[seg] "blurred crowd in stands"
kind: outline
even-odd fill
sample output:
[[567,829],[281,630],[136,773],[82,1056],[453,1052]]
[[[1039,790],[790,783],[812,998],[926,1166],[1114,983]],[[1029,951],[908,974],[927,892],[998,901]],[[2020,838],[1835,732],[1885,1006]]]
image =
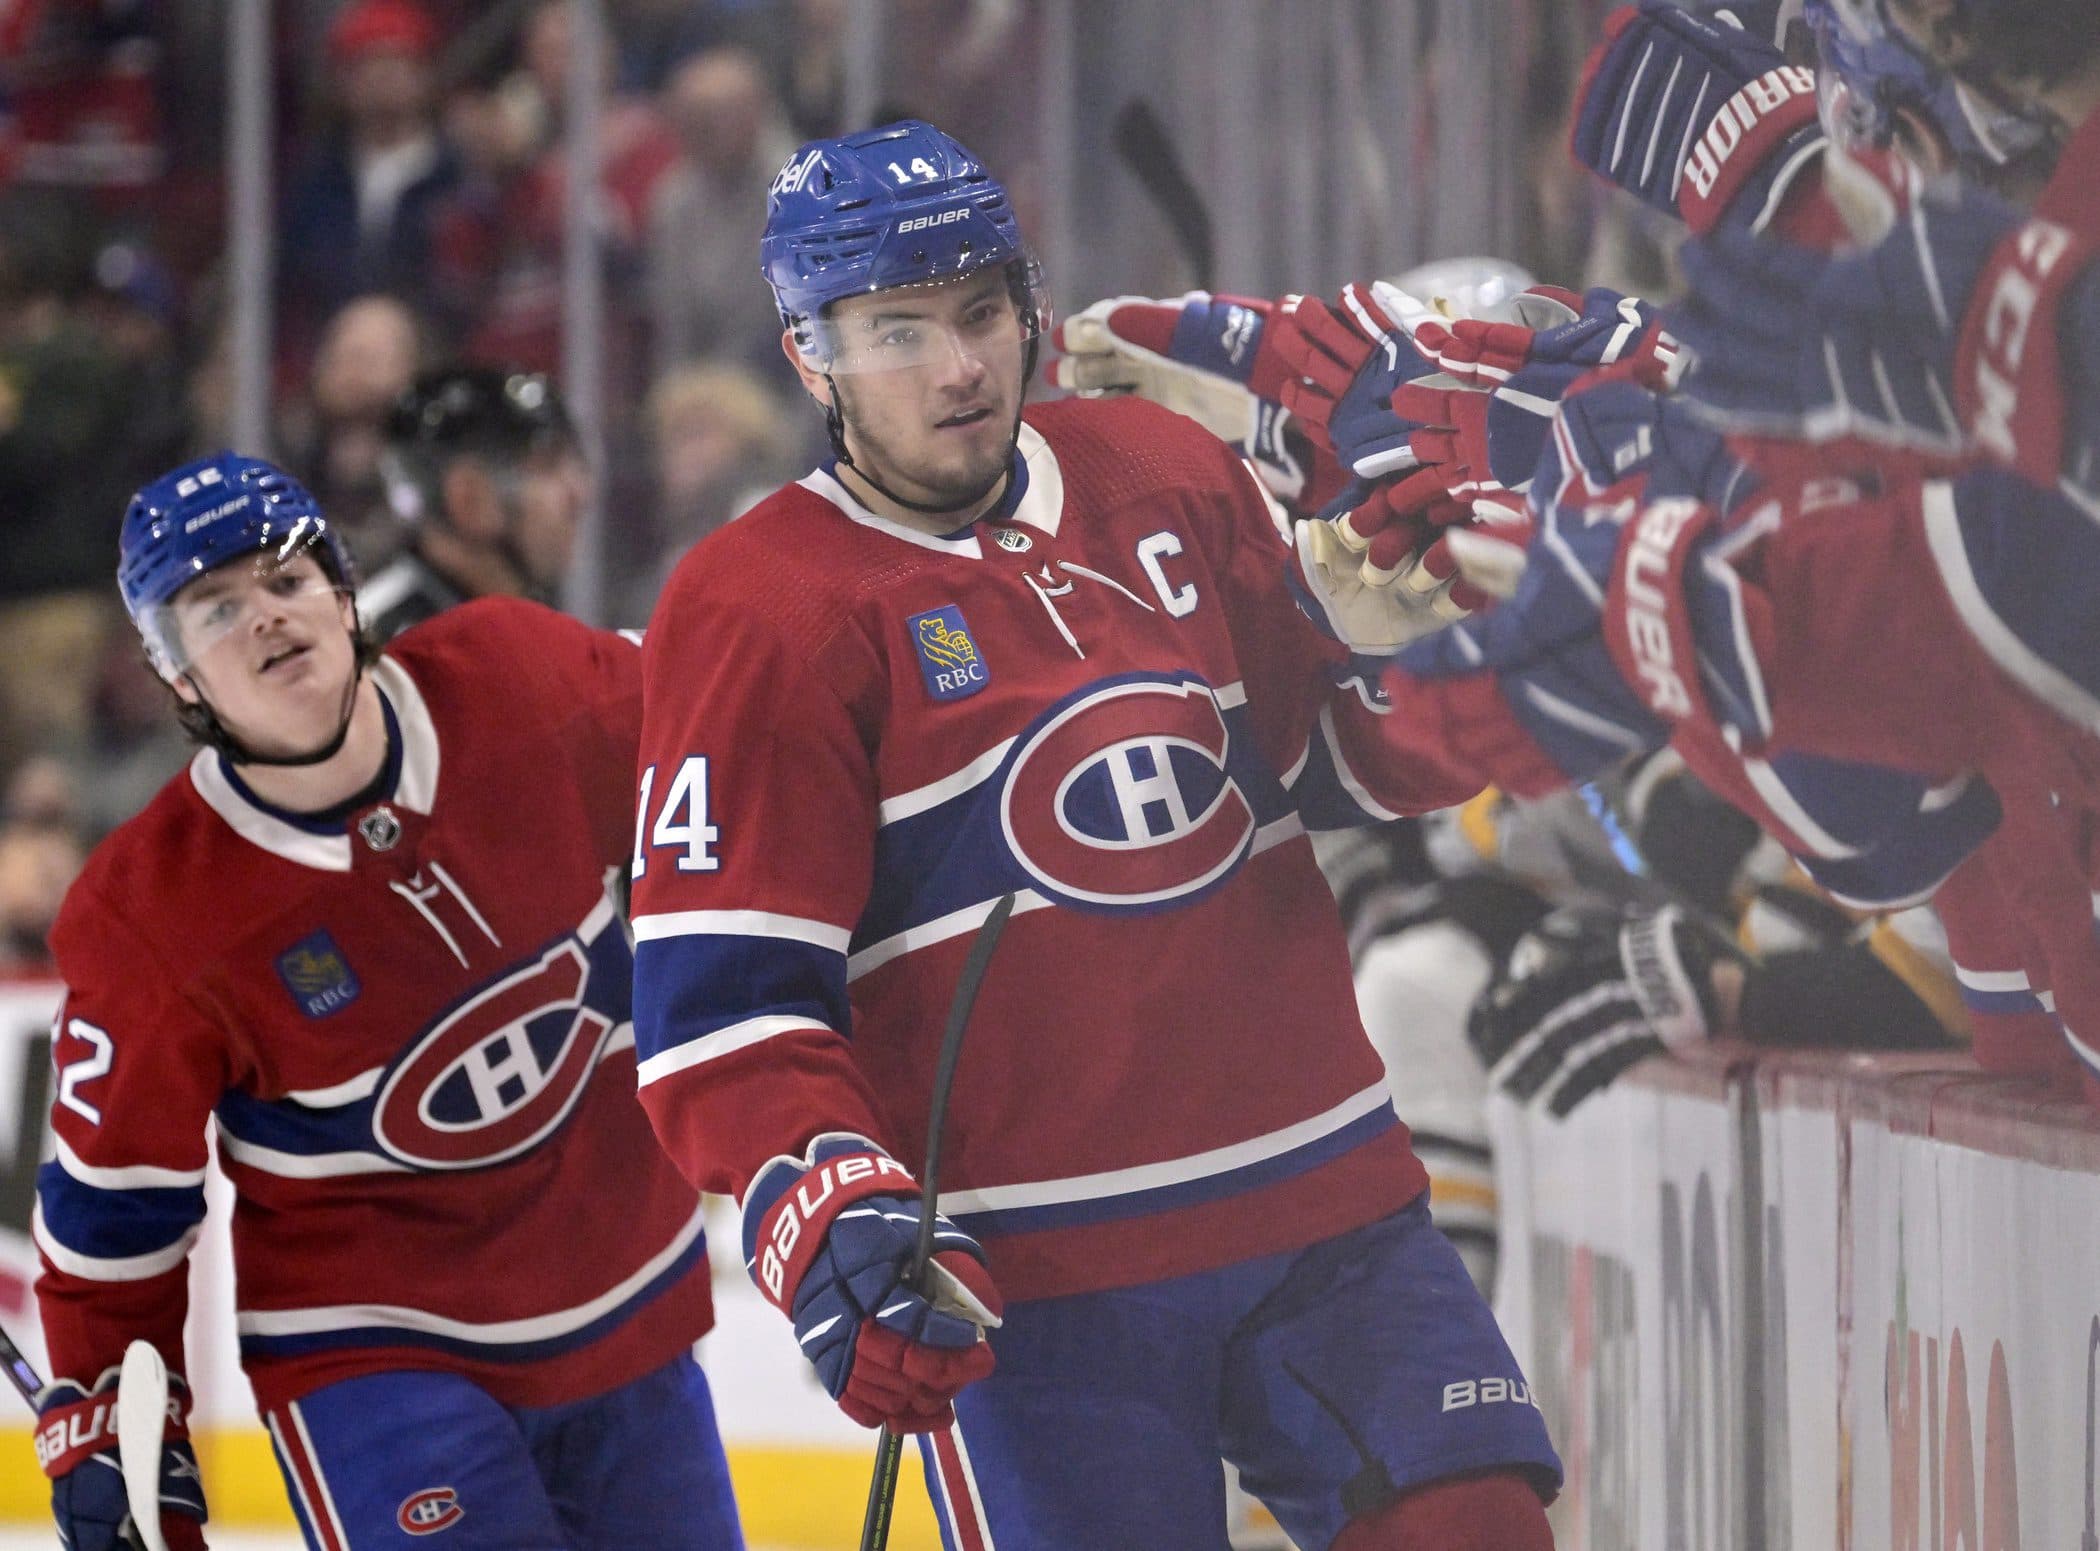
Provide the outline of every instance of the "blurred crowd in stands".
[[[140,806],[188,755],[111,586],[118,521],[131,490],[178,461],[229,443],[225,7],[164,0],[0,0],[0,975],[41,968],[44,930],[89,845]],[[379,472],[384,416],[417,371],[445,362],[493,363],[560,373],[564,192],[563,115],[574,19],[569,0],[288,0],[274,6],[276,248],[272,447],[346,529],[367,575],[402,542]],[[797,140],[843,131],[852,13],[848,0],[601,0],[609,31],[597,219],[606,295],[603,561],[610,623],[641,624],[678,553],[823,454],[821,421],[803,407],[754,258],[767,183]],[[1040,178],[1034,105],[1042,15],[1028,0],[884,0],[878,121],[908,113],[938,122],[1000,168],[1030,227]],[[1526,0],[1529,120],[1539,168],[1520,259],[1559,279],[1592,248],[1589,196],[1559,171],[1566,105],[1595,5]]]

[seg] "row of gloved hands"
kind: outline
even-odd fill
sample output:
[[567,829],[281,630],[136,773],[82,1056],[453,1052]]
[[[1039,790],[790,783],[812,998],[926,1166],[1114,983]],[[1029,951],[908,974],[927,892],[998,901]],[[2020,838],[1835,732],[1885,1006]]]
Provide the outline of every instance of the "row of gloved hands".
[[1512,589],[1528,529],[1525,497],[1559,398],[1578,377],[1608,366],[1659,384],[1671,357],[1648,309],[1614,292],[1534,288],[1506,301],[1488,318],[1455,318],[1381,280],[1347,286],[1333,303],[1296,295],[1269,302],[1197,292],[1169,301],[1124,296],[1095,303],[1058,326],[1052,384],[1086,395],[1136,394],[1187,414],[1240,448],[1272,496],[1297,511],[1292,581],[1301,606],[1319,627],[1360,655],[1384,656]]

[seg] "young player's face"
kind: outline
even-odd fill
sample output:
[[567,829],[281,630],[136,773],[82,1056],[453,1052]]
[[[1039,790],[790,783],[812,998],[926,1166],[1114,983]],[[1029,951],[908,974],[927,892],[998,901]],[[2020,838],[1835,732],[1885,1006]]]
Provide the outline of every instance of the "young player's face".
[[294,754],[319,746],[336,734],[355,669],[354,608],[311,555],[301,554],[278,564],[235,561],[205,574],[178,592],[171,605],[173,637],[184,666],[173,687],[187,701],[207,700],[223,725],[246,747],[267,755]]
[[1022,322],[1002,269],[994,269],[951,281],[902,287],[840,301],[829,318],[835,349],[833,374],[852,458],[897,493],[930,506],[962,505],[982,495],[1006,468],[1022,391],[1024,340]]

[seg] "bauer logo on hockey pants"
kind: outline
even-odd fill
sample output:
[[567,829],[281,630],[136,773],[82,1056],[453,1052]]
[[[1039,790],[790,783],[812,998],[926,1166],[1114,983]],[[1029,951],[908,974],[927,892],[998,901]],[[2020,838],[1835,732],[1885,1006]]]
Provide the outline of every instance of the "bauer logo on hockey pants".
[[1460,1380],[1444,1386],[1441,1410],[1446,1413],[1482,1405],[1505,1404],[1531,1405],[1535,1402],[1525,1381],[1498,1377],[1489,1377],[1476,1380]]
[[426,1536],[450,1528],[466,1516],[453,1487],[442,1486],[430,1488],[414,1493],[402,1502],[397,1512],[397,1524],[404,1532],[413,1536]]
[[937,701],[950,701],[973,695],[989,684],[989,671],[958,606],[951,604],[911,617],[907,622],[928,693]]

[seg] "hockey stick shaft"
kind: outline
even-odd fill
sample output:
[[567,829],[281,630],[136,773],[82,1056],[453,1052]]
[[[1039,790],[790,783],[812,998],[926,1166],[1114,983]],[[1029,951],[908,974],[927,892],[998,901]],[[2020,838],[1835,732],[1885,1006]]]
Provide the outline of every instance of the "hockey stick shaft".
[[[1016,896],[1009,892],[996,901],[973,941],[952,996],[935,1069],[922,1178],[918,1234],[908,1272],[908,1284],[920,1288],[931,1258],[935,1227],[939,1164],[948,1102],[966,1026],[993,953],[1014,906]],[[903,1435],[887,1426],[881,1431],[860,1543],[862,1551],[886,1551],[901,1463]]]
[[43,1380],[10,1335],[0,1327],[0,1365],[4,1365],[9,1381],[34,1414],[38,1408],[38,1397],[44,1387]]
[[1163,122],[1145,99],[1134,97],[1125,102],[1112,120],[1111,139],[1115,152],[1140,183],[1171,228],[1196,288],[1211,291],[1215,282],[1214,230],[1207,200],[1191,176]]

